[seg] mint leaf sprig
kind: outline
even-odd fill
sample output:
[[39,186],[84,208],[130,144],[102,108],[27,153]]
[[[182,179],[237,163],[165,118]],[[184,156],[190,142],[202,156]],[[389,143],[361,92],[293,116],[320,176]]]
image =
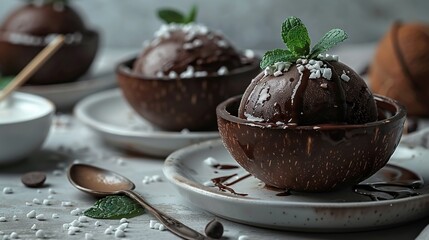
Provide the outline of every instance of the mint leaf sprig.
[[111,195],[100,199],[95,202],[94,206],[84,211],[84,215],[88,217],[99,219],[113,219],[130,218],[144,214],[145,209],[136,202],[130,198],[124,195]]
[[158,10],[158,17],[160,18],[168,24],[173,23],[187,24],[195,21],[197,14],[197,9],[196,5],[193,5],[190,10],[188,14],[186,15],[174,9],[166,8]]
[[260,66],[262,69],[271,66],[277,62],[295,62],[300,58],[314,59],[320,54],[327,51],[339,43],[348,38],[346,32],[341,29],[333,29],[326,33],[313,48],[310,49],[311,41],[308,34],[308,30],[299,18],[293,16],[288,18],[282,23],[281,35],[287,49],[274,49],[265,53],[261,61]]

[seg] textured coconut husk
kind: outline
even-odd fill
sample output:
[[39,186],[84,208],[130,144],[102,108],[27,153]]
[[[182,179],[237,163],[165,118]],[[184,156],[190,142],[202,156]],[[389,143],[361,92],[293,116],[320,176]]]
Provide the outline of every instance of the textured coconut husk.
[[404,104],[407,108],[408,115],[415,116],[429,116],[429,25],[418,23],[411,23],[407,24],[395,23],[380,42],[375,55],[374,60],[370,68],[369,75],[371,89],[375,93],[393,98]]

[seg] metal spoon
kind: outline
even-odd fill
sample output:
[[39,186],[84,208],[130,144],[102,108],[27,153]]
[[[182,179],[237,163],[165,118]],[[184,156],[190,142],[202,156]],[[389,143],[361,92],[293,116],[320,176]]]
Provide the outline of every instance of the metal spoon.
[[102,196],[120,194],[125,194],[139,203],[148,211],[158,219],[165,227],[178,236],[187,239],[207,239],[205,236],[167,215],[156,209],[148,203],[137,193],[133,190],[135,187],[134,183],[125,177],[108,170],[85,164],[73,164],[68,170],[68,178],[72,185],[84,192],[98,196]]

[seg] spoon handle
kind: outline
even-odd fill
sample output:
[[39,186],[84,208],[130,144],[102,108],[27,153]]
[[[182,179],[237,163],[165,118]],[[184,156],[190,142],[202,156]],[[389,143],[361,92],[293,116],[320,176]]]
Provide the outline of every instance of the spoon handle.
[[148,211],[153,215],[168,229],[173,233],[182,238],[192,240],[197,239],[208,239],[208,238],[196,231],[173,218],[154,208],[142,198],[139,194],[134,191],[130,190],[124,190],[123,193],[130,197],[139,203]]

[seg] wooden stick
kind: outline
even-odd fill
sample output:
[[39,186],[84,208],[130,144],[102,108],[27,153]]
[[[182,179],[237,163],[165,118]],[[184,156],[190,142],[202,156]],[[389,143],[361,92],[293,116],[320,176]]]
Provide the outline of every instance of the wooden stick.
[[0,101],[4,100],[7,97],[15,90],[28,80],[55,52],[63,45],[65,39],[63,35],[58,35],[34,58],[32,60],[0,93]]

